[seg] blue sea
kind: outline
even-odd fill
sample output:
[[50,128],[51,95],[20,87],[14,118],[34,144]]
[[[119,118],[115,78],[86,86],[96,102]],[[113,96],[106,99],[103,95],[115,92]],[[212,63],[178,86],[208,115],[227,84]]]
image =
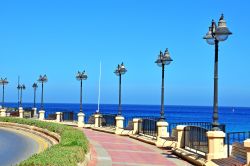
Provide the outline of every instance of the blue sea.
[[[212,117],[213,107],[203,106],[165,106],[165,115],[167,122],[171,123],[182,122],[212,122]],[[219,122],[226,125],[226,131],[229,132],[246,131],[250,131],[250,108],[244,107],[219,107]],[[122,113],[124,117],[144,116],[151,117],[156,117],[160,115],[160,105],[122,105]],[[50,103],[45,105],[46,117],[49,114],[57,112],[65,112],[72,111],[76,114],[74,115],[75,119],[79,110],[79,104],[68,104]],[[116,114],[118,109],[118,105],[110,104],[101,104],[100,107],[100,112],[103,113]],[[83,104],[83,112],[87,115],[94,113],[97,109],[97,104]],[[17,107],[17,103],[6,103],[6,107]],[[31,103],[24,103],[23,107],[31,107],[34,105]],[[40,106],[37,103],[38,111]]]

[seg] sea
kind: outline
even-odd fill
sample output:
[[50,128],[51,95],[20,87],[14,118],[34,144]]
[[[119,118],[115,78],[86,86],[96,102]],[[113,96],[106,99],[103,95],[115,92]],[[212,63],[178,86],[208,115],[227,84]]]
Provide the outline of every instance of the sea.
[[[212,118],[213,106],[184,106],[172,105],[170,106],[165,106],[165,118],[168,123],[191,122],[212,122]],[[237,132],[250,131],[250,108],[246,107],[219,107],[219,123],[226,125],[226,132]],[[125,118],[129,116],[129,118],[138,116],[155,117],[160,117],[160,105],[133,105],[123,104],[122,107],[122,114]],[[76,120],[79,110],[79,104],[73,104],[51,103],[47,103],[43,105],[45,106],[46,118],[50,114],[57,112],[74,112],[74,117]],[[100,113],[111,114],[117,114],[118,110],[118,105],[114,104],[100,104]],[[88,116],[94,113],[97,109],[97,104],[83,104],[83,112]],[[17,107],[17,103],[6,103],[4,107]],[[33,103],[23,103],[23,108],[33,107]],[[37,104],[38,111],[41,105]]]

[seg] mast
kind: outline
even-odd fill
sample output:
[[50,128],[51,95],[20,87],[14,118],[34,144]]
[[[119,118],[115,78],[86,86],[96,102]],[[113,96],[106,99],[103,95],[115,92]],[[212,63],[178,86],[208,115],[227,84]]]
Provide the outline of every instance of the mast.
[[101,76],[101,60],[100,62],[100,66],[99,79],[99,86],[98,99],[98,108],[96,112],[99,113],[100,97],[100,90]]
[[[20,96],[19,92],[19,88],[18,89],[18,109],[20,105],[20,100],[19,96]],[[18,88],[20,83],[20,76],[18,76]]]

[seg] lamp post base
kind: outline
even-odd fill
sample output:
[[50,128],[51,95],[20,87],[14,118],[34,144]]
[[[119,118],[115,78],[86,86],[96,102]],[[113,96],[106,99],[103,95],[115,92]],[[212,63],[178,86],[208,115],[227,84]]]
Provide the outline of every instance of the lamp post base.
[[85,114],[81,112],[80,112],[76,115],[78,115],[78,127],[84,127],[85,124],[84,123]]
[[19,107],[19,118],[23,118],[24,116],[24,111],[22,107]]
[[40,110],[39,113],[39,120],[45,120],[45,111],[44,110]]
[[0,111],[1,111],[1,117],[6,117],[6,109],[2,108]]

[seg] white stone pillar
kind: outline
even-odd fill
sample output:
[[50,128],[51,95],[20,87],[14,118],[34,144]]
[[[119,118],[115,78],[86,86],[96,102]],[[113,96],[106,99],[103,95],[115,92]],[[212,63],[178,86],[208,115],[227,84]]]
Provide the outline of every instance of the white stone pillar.
[[45,120],[45,111],[44,110],[40,110],[39,113],[39,120]]
[[116,123],[115,135],[116,134],[121,135],[124,129],[123,130],[124,126],[124,117],[120,115],[119,115],[115,117]]
[[131,133],[136,134],[140,133],[139,132],[139,122],[142,120],[138,118],[133,118],[133,132]]
[[61,122],[62,120],[62,112],[56,112],[56,122]]
[[34,112],[33,117],[37,117],[37,108],[32,108],[32,109]]
[[81,112],[80,112],[76,115],[78,115],[78,127],[84,127],[84,120],[85,114]]
[[101,121],[102,115],[98,113],[94,115],[95,121],[94,127],[100,127],[101,125]]
[[177,148],[183,148],[184,147],[184,143],[185,135],[184,137],[185,132],[184,131],[186,126],[184,125],[179,125],[176,127],[177,133]]
[[161,137],[169,137],[169,134],[167,128],[168,127],[168,123],[165,121],[158,121],[157,124],[157,130],[158,132],[157,139]]
[[116,128],[119,129],[123,129],[124,127],[124,117],[119,115],[120,116],[117,116],[115,117],[116,121]]
[[6,117],[6,110],[7,109],[3,108],[0,110],[1,112],[1,117]]
[[24,117],[24,111],[22,107],[19,107],[19,117],[22,118]]
[[247,154],[247,164],[245,165],[249,165],[250,163],[250,139],[248,139],[244,141],[244,146],[246,150]]
[[222,131],[209,131],[207,132],[208,142],[208,154],[206,154],[207,161],[208,160],[217,159],[221,158],[225,158],[226,156],[224,145],[224,143],[225,133]]
[[166,121],[158,121],[156,125],[157,125],[157,139],[156,143],[155,143],[157,147],[166,147],[166,145],[167,147],[166,140],[162,138],[165,138],[169,137],[169,134],[167,130],[168,124]]

